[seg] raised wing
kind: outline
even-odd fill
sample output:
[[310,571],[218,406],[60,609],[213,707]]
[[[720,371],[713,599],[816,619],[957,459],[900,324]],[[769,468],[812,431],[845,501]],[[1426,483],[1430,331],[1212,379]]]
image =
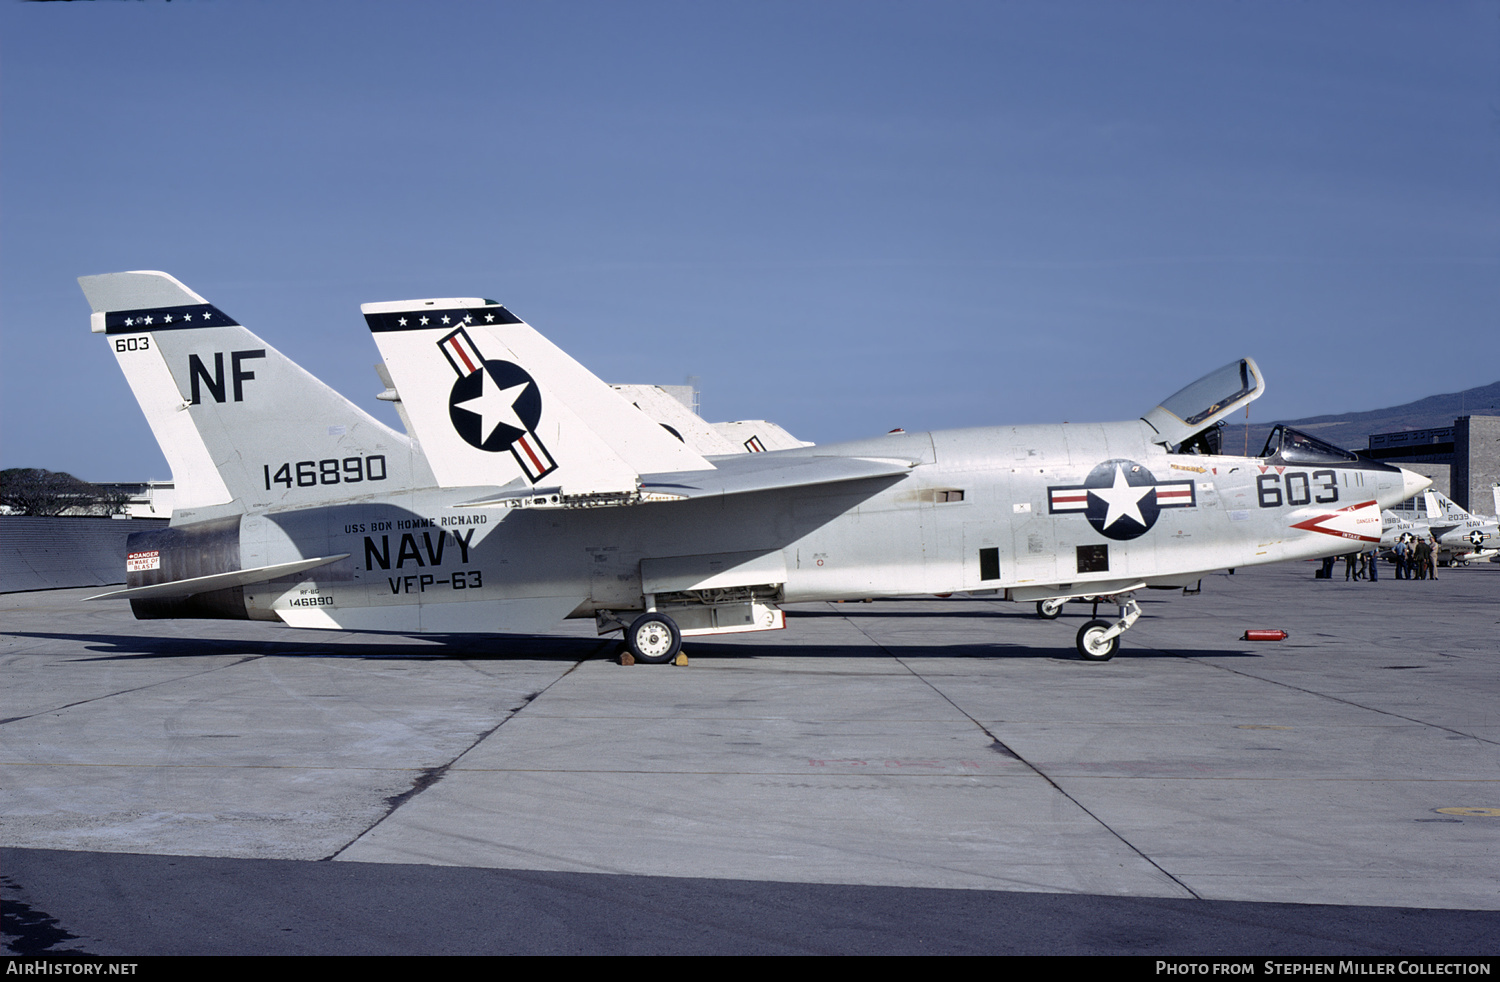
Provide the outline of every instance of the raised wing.
[[814,446],[811,442],[800,440],[777,424],[764,420],[743,420],[713,423],[713,430],[736,446],[735,452],[765,452]]
[[635,407],[655,421],[666,431],[703,457],[749,452],[747,448],[741,447],[720,434],[717,428],[699,416],[660,385],[632,384],[611,384],[611,388]]

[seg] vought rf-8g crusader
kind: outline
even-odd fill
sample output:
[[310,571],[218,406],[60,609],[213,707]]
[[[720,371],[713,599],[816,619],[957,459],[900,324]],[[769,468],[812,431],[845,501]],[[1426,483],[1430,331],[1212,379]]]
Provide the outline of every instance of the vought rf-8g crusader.
[[170,528],[129,536],[126,588],[102,596],[129,599],[137,618],[200,617],[278,620],[297,627],[409,633],[542,633],[569,617],[593,617],[601,634],[619,630],[637,661],[669,662],[685,636],[782,628],[783,604],[912,594],[983,593],[1026,602],[1096,596],[1119,604],[1118,618],[1089,620],[1076,637],[1083,658],[1106,661],[1141,612],[1132,594],[1148,588],[1193,588],[1207,571],[1347,552],[1380,540],[1382,510],[1426,488],[1428,479],[1278,426],[1258,457],[1225,455],[1216,424],[1263,393],[1256,363],[1240,359],[1192,383],[1139,418],[1113,423],[1004,426],[882,436],[857,442],[703,457],[494,300],[457,298],[367,304],[362,308],[408,433],[397,432],[364,413],[172,277],[157,271],[81,277],[95,332],[104,334],[173,470],[177,504]]

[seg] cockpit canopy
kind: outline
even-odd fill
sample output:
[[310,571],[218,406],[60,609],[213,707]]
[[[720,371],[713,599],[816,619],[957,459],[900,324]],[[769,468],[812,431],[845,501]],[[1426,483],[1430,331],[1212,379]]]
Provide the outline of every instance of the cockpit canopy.
[[1288,464],[1332,464],[1357,462],[1361,459],[1354,453],[1325,442],[1293,428],[1278,424],[1271,430],[1264,447],[1258,456],[1262,458],[1275,458],[1277,462]]
[[1259,397],[1264,392],[1264,381],[1255,362],[1247,357],[1231,363],[1206,375],[1177,392],[1141,418],[1158,433],[1152,441],[1170,448],[1188,441],[1196,435],[1210,429],[1233,412]]

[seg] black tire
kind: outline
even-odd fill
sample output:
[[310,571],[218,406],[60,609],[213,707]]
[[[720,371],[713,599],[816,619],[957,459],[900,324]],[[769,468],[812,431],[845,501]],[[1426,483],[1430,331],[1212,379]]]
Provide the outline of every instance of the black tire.
[[[1047,601],[1045,600],[1036,602],[1036,611],[1038,616],[1044,619],[1057,619],[1060,615],[1065,601]],[[1049,606],[1055,604],[1055,607]]]
[[636,618],[625,633],[625,640],[633,657],[637,662],[649,664],[663,664],[673,661],[681,649],[681,633],[670,617],[657,612],[647,612]]
[[1105,642],[1098,641],[1098,637],[1113,627],[1112,622],[1100,619],[1093,619],[1084,624],[1077,634],[1076,645],[1080,655],[1086,660],[1103,662],[1112,659],[1120,644],[1118,635]]

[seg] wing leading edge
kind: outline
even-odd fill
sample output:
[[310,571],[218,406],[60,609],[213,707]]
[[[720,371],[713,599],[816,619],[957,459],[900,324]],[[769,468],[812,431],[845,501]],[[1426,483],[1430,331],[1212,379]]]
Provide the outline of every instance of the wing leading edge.
[[515,482],[495,492],[453,507],[560,507],[601,506],[680,501],[883,478],[898,478],[910,472],[920,461],[905,458],[851,457],[824,455],[800,455],[768,460],[767,455],[751,454],[715,459],[715,470],[674,471],[641,475],[638,493],[612,496],[580,496],[565,494],[558,488],[532,488]]

